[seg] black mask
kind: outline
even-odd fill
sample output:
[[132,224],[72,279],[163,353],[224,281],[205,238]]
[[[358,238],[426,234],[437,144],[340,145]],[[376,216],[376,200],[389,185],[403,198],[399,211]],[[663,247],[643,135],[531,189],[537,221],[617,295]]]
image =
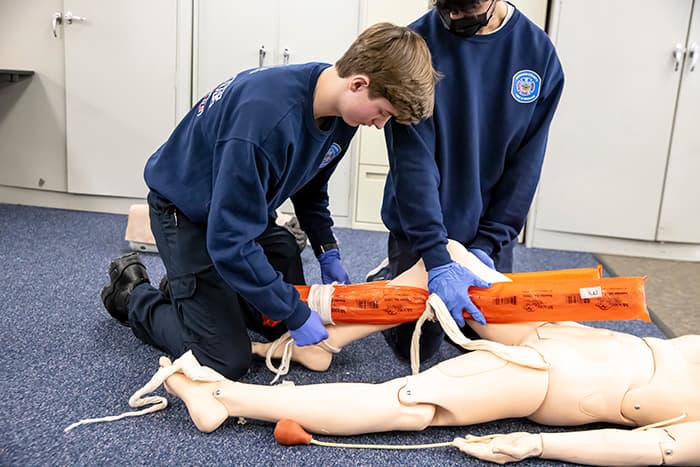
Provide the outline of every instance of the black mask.
[[444,9],[438,8],[439,16],[445,28],[454,34],[466,38],[474,36],[480,29],[487,25],[495,12],[495,9],[492,10],[492,6],[495,0],[492,0],[491,4],[486,12],[477,15],[469,16],[455,20],[450,18],[450,9]]

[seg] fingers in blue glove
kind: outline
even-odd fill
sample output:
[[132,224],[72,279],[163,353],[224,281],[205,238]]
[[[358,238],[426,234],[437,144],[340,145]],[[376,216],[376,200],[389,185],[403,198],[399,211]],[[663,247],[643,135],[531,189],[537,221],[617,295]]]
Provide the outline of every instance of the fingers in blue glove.
[[298,328],[294,330],[289,330],[289,332],[296,345],[301,347],[316,344],[328,338],[328,333],[319,314],[312,309],[310,314],[306,321]]
[[472,317],[475,320],[481,324],[486,324],[485,318],[478,308],[474,305],[469,296],[468,289],[473,286],[483,288],[489,288],[491,284],[477,276],[472,272],[456,262],[452,262],[445,265],[439,266],[428,271],[428,287],[430,292],[438,295],[444,302],[455,321],[460,327],[464,326],[463,310],[466,309]]
[[343,284],[350,284],[349,276],[342,263],[339,251],[338,249],[331,249],[319,255],[318,259],[321,271],[321,277],[323,284],[329,284],[335,282]]
[[[467,312],[471,315],[472,319],[482,325],[486,325],[486,320],[483,314],[473,302],[469,296],[467,296],[467,301],[466,308]],[[486,281],[480,278],[476,277],[472,286],[480,288],[491,288],[492,283]]]
[[482,325],[486,324],[485,318],[483,314],[470,299],[466,303],[466,310],[470,315],[472,319]]
[[472,248],[468,250],[473,254],[483,263],[490,268],[495,270],[494,262],[492,258],[484,251],[480,249],[476,248]]

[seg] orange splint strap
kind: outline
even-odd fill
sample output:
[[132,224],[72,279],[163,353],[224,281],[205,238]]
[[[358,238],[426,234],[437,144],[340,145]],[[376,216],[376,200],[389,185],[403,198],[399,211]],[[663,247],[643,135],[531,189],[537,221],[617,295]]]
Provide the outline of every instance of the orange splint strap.
[[[601,267],[527,273],[508,274],[514,281],[493,284],[489,289],[469,288],[469,294],[475,304],[482,312],[489,323],[508,323],[542,321],[568,321],[633,320],[651,321],[646,306],[643,277],[627,277],[601,278]],[[331,315],[334,322],[366,324],[397,324],[416,321],[424,311],[428,293],[424,288],[390,285],[388,281],[376,282],[334,286],[334,292],[331,303]],[[296,286],[302,300],[307,301],[310,286]],[[469,319],[470,315],[465,312],[464,317]]]

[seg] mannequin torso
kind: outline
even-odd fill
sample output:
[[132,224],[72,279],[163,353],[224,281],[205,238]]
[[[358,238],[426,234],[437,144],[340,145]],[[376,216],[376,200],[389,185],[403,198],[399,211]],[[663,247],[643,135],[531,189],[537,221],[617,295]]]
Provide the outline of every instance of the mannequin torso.
[[669,419],[686,414],[684,421],[700,421],[700,336],[689,335],[669,340],[650,338],[643,339],[652,351],[655,370],[648,383],[631,388],[623,400],[621,408],[622,414],[641,426]]

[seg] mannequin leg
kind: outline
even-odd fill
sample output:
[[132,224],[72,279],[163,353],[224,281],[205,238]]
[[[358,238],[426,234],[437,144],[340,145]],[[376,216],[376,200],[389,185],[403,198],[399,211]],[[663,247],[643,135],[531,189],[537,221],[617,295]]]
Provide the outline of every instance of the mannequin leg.
[[400,378],[381,384],[341,383],[300,386],[287,385],[265,386],[234,382],[229,380],[218,382],[196,382],[181,373],[175,373],[166,380],[165,387],[167,391],[183,400],[194,423],[199,430],[207,433],[216,430],[229,416],[244,417],[271,422],[275,422],[282,418],[290,418],[298,421],[308,430],[317,433],[347,435],[378,431],[424,429],[433,417],[435,407],[429,404],[402,405],[395,395],[406,382],[406,378]]
[[[347,324],[341,324],[337,325],[327,326],[329,336],[327,342],[332,346],[340,349],[352,342],[367,336],[373,333],[392,327],[391,325]],[[296,362],[313,371],[326,371],[329,367],[331,363],[333,354],[319,345],[299,347],[293,343],[292,361]],[[252,353],[264,358],[273,343],[252,342]],[[283,347],[280,347],[272,358],[279,359],[282,357]]]
[[195,424],[201,431],[212,431],[225,420],[226,414],[273,422],[283,418],[292,418],[310,432],[328,434],[345,435],[396,430],[421,430],[431,425],[465,425],[484,422],[502,418],[527,416],[539,407],[547,392],[547,371],[529,369],[508,363],[487,352],[477,351],[447,361],[418,375],[399,378],[380,384],[340,383],[298,386],[290,385],[265,386],[226,381],[214,383],[204,383],[191,381],[181,374],[176,374],[167,379],[167,389],[184,401]]
[[541,406],[547,395],[549,384],[549,375],[547,370],[538,370],[508,362],[487,351],[475,351],[445,361],[417,375],[408,377],[408,383],[399,391],[399,399],[405,404],[429,403],[435,407],[435,413],[430,426],[455,426],[470,425],[499,419],[530,416]]

